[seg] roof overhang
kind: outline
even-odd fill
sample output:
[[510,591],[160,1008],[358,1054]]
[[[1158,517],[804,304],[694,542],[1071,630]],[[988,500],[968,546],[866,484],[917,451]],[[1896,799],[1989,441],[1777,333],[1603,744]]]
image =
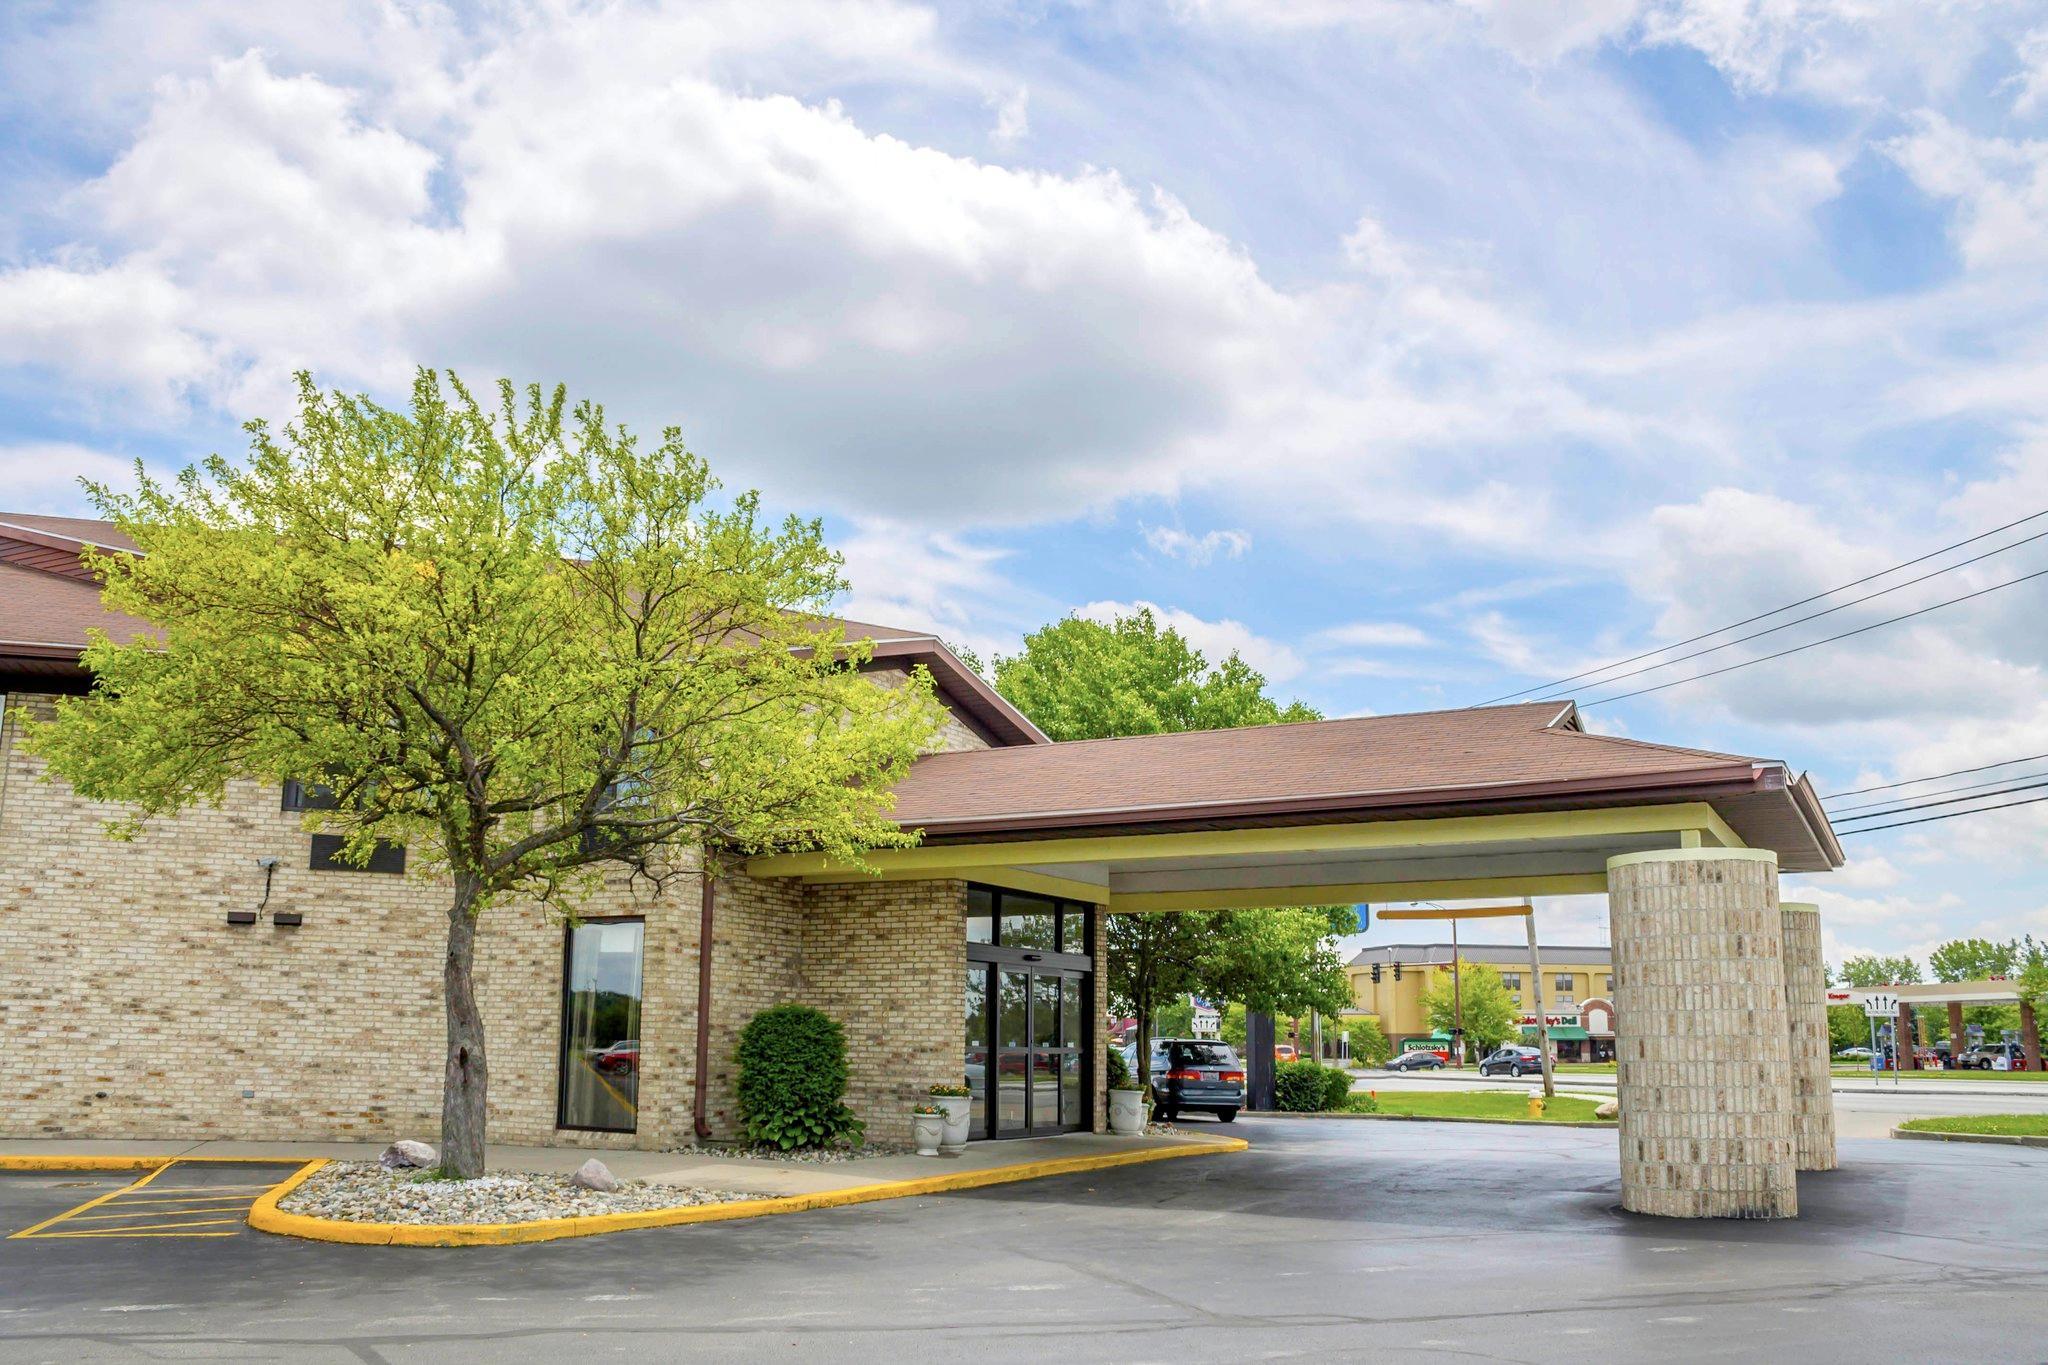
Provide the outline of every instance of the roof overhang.
[[1068,833],[991,841],[951,840],[870,853],[863,868],[807,852],[758,857],[746,864],[749,875],[797,877],[819,883],[956,878],[1069,897],[1123,912],[1604,893],[1607,860],[1622,853],[1691,847],[1743,847],[1742,836],[1705,801],[1522,812],[1128,833]]

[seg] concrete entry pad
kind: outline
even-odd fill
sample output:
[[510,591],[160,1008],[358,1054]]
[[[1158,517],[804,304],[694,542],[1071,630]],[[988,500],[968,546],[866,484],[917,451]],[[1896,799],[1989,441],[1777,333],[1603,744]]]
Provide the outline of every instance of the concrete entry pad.
[[[247,1237],[212,1242],[0,1242],[0,1359],[268,1358],[401,1361],[605,1359],[1228,1359],[1297,1351],[1335,1359],[1473,1356],[1531,1361],[1748,1360],[2036,1359],[2048,1326],[2048,1151],[1848,1139],[1842,1171],[1801,1176],[1802,1219],[1770,1222],[1676,1221],[1620,1213],[1615,1138],[1610,1132],[1240,1119],[1254,1150],[1221,1161],[1178,1161],[956,1194],[696,1229],[438,1255]],[[0,1180],[0,1208],[13,1224],[14,1177]]]

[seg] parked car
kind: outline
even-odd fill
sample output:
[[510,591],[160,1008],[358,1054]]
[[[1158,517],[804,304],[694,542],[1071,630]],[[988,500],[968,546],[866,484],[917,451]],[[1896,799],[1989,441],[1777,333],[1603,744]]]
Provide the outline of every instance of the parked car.
[[1419,1049],[1405,1052],[1386,1063],[1386,1069],[1393,1071],[1409,1071],[1421,1069],[1441,1069],[1445,1064],[1445,1058],[1437,1052]]
[[1299,1051],[1293,1044],[1276,1044],[1274,1051],[1276,1063],[1292,1062],[1299,1059]]
[[1996,1059],[2002,1056],[2007,1057],[2009,1069],[2023,1069],[2023,1050],[2017,1045],[1997,1043],[1980,1045],[1965,1050],[1953,1064],[1959,1069],[1994,1070]]
[[598,1070],[612,1071],[637,1071],[639,1048],[637,1040],[622,1040],[599,1052],[592,1061]]
[[1836,1059],[1867,1062],[1874,1054],[1871,1048],[1859,1046],[1853,1046],[1838,1050],[1834,1055]]
[[1245,1101],[1245,1067],[1229,1044],[1207,1039],[1169,1039],[1156,1041],[1150,1064],[1155,1116],[1169,1122],[1185,1111],[1212,1112],[1223,1123],[1233,1122]]
[[1501,1072],[1518,1078],[1526,1074],[1540,1074],[1542,1070],[1542,1055],[1536,1048],[1517,1045],[1507,1045],[1498,1049],[1481,1060],[1478,1070],[1481,1076],[1488,1077]]

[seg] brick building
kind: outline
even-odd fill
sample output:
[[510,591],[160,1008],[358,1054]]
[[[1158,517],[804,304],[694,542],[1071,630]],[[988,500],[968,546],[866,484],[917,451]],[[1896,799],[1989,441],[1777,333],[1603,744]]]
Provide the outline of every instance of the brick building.
[[[808,1001],[840,1018],[850,1042],[850,1102],[877,1134],[893,1134],[931,1084],[967,1080],[980,1136],[999,1139],[1105,1126],[1106,917],[1182,909],[1610,893],[1625,1206],[1672,1216],[1791,1216],[1795,1171],[1833,1162],[1832,1128],[1825,1123],[1826,1036],[1816,934],[1781,928],[1777,873],[1838,867],[1843,857],[1810,783],[1781,762],[1590,734],[1570,703],[1551,702],[1054,745],[927,632],[848,622],[872,642],[877,683],[926,667],[950,716],[939,745],[896,784],[894,819],[921,838],[850,868],[816,852],[755,856],[704,894],[612,884],[572,927],[530,905],[493,908],[479,932],[479,991],[490,1043],[492,1136],[501,1141],[654,1148],[737,1131],[732,1048],[747,1019],[770,1003]],[[91,684],[79,661],[88,628],[140,629],[105,612],[78,556],[88,542],[129,550],[104,523],[0,513],[0,1137],[386,1137],[433,1130],[440,1104],[443,889],[405,871],[398,853],[369,869],[337,866],[301,822],[319,790],[237,783],[221,805],[157,822],[129,844],[109,841],[99,809],[44,776],[19,743],[24,719]],[[1728,1027],[1705,1037],[1689,999],[1709,989]]]

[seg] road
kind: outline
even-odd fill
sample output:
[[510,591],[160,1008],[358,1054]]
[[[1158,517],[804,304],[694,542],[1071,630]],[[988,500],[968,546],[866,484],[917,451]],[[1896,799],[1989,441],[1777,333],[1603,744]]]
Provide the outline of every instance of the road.
[[[1868,1079],[1836,1077],[1833,1082],[1838,1131],[1844,1137],[1883,1138],[1901,1121],[1911,1118],[1994,1113],[2048,1113],[2048,1083],[1909,1079],[1896,1086],[1888,1079],[1876,1083]],[[1503,1087],[1526,1091],[1539,1084],[1534,1078],[1480,1077],[1475,1070],[1450,1070],[1403,1073],[1370,1071],[1359,1073],[1353,1090],[1468,1089]],[[1561,1092],[1600,1097],[1614,1095],[1616,1079],[1611,1075],[1560,1074],[1556,1083]]]
[[[1492,1359],[1545,1362],[1798,1359],[1802,1365],[1900,1359],[2039,1360],[2048,1325],[2048,1151],[1873,1140],[1844,1142],[1842,1171],[1801,1178],[1802,1218],[1778,1223],[1678,1222],[1619,1213],[1616,1138],[1611,1131],[1316,1119],[1239,1119],[1252,1151],[839,1210],[520,1247],[449,1250],[350,1248],[262,1236],[0,1240],[0,1360],[274,1359],[346,1362],[629,1360],[974,1361],[1210,1360],[1299,1355],[1321,1360]],[[121,1177],[0,1176],[0,1229],[29,1227]]]

